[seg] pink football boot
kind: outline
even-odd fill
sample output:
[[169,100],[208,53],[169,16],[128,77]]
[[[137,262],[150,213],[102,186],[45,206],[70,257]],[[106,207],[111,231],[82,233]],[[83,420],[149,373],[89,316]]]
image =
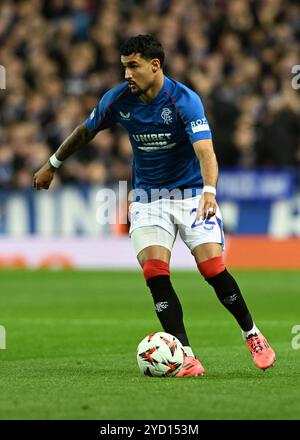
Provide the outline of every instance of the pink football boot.
[[274,364],[276,357],[274,350],[270,347],[265,337],[260,333],[250,337],[245,341],[248,348],[253,358],[253,360],[256,366],[264,370],[268,368]]

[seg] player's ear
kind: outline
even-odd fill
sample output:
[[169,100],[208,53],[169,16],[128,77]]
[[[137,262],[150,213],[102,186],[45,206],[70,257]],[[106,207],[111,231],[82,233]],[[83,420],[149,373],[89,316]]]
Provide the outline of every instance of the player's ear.
[[160,69],[160,60],[158,59],[153,59],[151,62],[152,66],[152,70],[154,74],[155,73]]

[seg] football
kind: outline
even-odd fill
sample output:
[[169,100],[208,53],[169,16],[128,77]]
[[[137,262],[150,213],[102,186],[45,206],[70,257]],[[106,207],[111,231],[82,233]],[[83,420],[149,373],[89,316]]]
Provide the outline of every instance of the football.
[[183,364],[184,352],[181,342],[174,336],[165,332],[156,332],[148,335],[140,342],[137,348],[137,361],[141,373],[147,376],[166,377],[175,376],[180,370]]

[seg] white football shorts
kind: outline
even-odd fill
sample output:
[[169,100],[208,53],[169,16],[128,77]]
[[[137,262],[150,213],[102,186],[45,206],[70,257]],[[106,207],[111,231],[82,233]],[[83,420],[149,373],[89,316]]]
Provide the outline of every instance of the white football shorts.
[[224,250],[225,246],[222,217],[218,206],[216,215],[208,220],[204,220],[196,221],[196,215],[201,195],[180,200],[161,199],[150,203],[145,203],[135,202],[131,203],[129,210],[129,216],[131,224],[129,232],[136,254],[148,246],[157,245],[163,246],[167,248],[171,251],[178,232],[184,242],[191,251],[198,245],[206,243],[221,243]]

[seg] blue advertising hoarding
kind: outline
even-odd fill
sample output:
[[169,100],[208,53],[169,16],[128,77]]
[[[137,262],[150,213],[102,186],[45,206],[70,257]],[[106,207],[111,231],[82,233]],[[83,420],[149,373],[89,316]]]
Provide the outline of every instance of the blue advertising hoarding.
[[[50,237],[63,236],[71,237],[80,235],[87,236],[97,236],[106,235],[113,232],[112,224],[116,221],[126,222],[126,191],[120,189],[120,183],[112,188],[71,186],[65,186],[55,191],[0,191],[0,235],[16,237],[33,234]],[[221,170],[219,178],[217,192],[217,197],[223,216],[225,232],[237,234],[267,234],[280,237],[300,236],[300,192],[297,192],[297,174],[293,171]]]

